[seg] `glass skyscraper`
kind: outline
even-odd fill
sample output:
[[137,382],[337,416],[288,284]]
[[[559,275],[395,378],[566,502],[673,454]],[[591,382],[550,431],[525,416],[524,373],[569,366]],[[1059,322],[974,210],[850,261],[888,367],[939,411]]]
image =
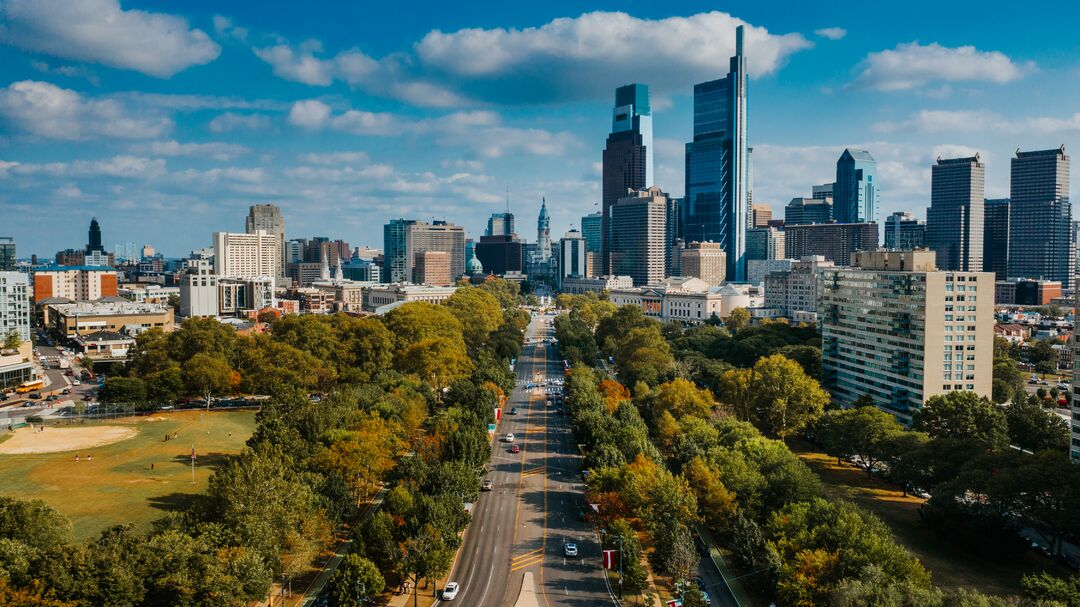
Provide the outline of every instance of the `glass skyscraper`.
[[984,199],[983,271],[994,272],[998,280],[1005,280],[1008,275],[1009,237],[1009,217],[1010,201],[1007,197],[1000,199]]
[[1070,158],[1062,148],[1041,151],[1017,152],[1011,163],[1011,179],[1008,272],[1009,278],[1034,278],[1061,281],[1063,289],[1070,289],[1075,265],[1071,236],[1071,205],[1069,195]]
[[602,216],[599,212],[583,216],[581,219],[581,231],[586,243],[586,250],[590,252],[600,253],[601,249],[601,228]]
[[875,177],[877,163],[867,150],[846,149],[837,161],[836,176],[833,191],[834,214],[838,223],[853,223],[876,222],[879,204],[879,193]]
[[681,207],[680,230],[685,242],[717,242],[727,255],[727,277],[734,281],[746,281],[746,230],[749,223],[748,177],[746,60],[743,50],[743,25],[736,28],[736,54],[730,60],[730,71],[724,78],[694,85],[694,140],[686,144],[685,159],[685,199]]
[[950,159],[938,159],[932,170],[931,204],[927,212],[926,245],[936,252],[936,262],[939,270],[983,271],[984,229],[984,191],[985,169],[977,153],[974,157]]
[[610,270],[611,207],[616,201],[626,196],[629,190],[642,190],[653,184],[653,136],[651,111],[647,84],[629,84],[616,89],[615,107],[613,111],[612,132],[608,137],[603,155],[602,209],[601,232],[602,272],[606,274]]

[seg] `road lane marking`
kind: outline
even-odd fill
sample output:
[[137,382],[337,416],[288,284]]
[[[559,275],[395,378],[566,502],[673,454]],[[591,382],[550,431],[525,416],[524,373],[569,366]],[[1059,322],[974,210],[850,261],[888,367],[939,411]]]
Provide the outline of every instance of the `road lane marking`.
[[515,564],[511,565],[511,573],[530,567],[537,564],[542,564],[544,558],[544,554],[539,554]]

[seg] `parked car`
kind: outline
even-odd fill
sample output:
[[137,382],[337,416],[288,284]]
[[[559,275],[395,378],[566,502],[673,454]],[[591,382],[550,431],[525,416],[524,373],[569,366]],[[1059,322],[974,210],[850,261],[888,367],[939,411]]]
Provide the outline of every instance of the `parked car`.
[[72,381],[71,379],[71,385],[76,386],[77,386],[81,385],[81,381],[77,379],[73,379]]
[[461,588],[457,582],[447,582],[442,593],[442,600],[447,601],[455,600]]

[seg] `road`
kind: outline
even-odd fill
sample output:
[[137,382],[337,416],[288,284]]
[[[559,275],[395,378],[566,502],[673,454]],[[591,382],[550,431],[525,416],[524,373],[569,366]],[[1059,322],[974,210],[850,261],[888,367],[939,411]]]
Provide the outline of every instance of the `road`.
[[[476,607],[506,607],[514,605],[526,572],[532,572],[540,602],[544,607],[605,605],[612,603],[601,567],[600,547],[590,526],[578,518],[583,504],[583,485],[578,474],[579,460],[566,417],[557,415],[555,408],[547,406],[543,389],[526,390],[523,383],[547,377],[562,378],[562,368],[551,345],[542,342],[524,347],[517,364],[518,385],[507,404],[507,411],[516,406],[517,415],[505,414],[499,427],[500,438],[512,432],[521,453],[511,454],[510,443],[496,441],[487,478],[493,481],[493,491],[481,493],[450,579],[462,585],[456,603]],[[550,317],[539,316],[531,321],[526,337],[551,337]],[[579,557],[564,557],[564,541],[578,544]]]

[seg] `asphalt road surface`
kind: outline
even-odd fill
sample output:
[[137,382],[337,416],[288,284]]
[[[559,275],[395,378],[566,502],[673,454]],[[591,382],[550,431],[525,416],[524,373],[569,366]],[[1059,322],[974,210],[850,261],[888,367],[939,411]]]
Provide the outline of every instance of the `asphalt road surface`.
[[[601,565],[600,547],[590,526],[578,518],[584,504],[577,452],[566,416],[556,415],[556,407],[547,405],[543,387],[525,390],[524,382],[562,377],[562,366],[552,345],[542,343],[525,345],[517,364],[518,385],[512,394],[500,426],[486,478],[493,481],[493,490],[481,493],[450,579],[462,585],[455,603],[472,607],[507,607],[515,604],[525,572],[532,572],[540,602],[545,607],[570,606],[579,607],[612,604]],[[539,316],[530,323],[527,338],[544,338],[552,336],[551,317]],[[511,445],[502,440],[506,433],[513,433],[521,453],[511,453]],[[567,557],[564,553],[565,542],[577,543],[578,557]],[[507,414],[515,406],[517,415]]]

